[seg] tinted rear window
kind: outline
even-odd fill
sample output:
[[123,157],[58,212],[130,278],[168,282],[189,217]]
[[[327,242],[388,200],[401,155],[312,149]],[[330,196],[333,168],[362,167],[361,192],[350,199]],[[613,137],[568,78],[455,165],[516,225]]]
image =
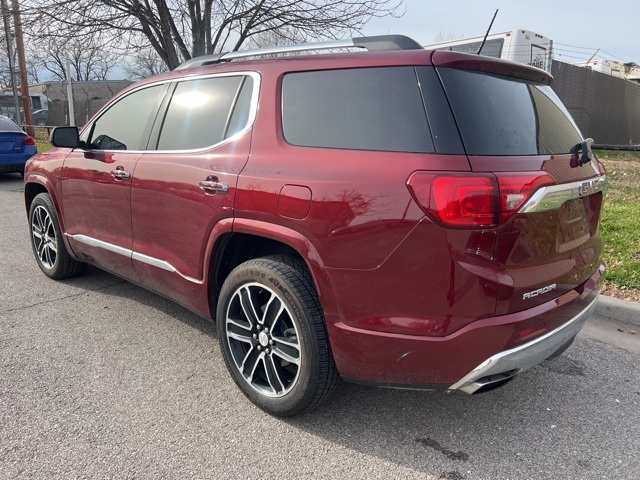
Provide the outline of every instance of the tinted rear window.
[[293,73],[286,75],[283,82],[283,126],[285,139],[292,145],[349,149],[406,152],[433,152],[434,148],[414,67],[388,67],[384,68],[365,68]]
[[573,146],[582,141],[580,133],[572,119],[561,102],[549,86],[538,85],[515,79],[491,75],[484,73],[443,68],[439,71],[461,132],[467,153],[471,155],[527,155],[568,153]]
[[22,130],[10,119],[6,117],[0,117],[0,131],[7,132],[22,132]]

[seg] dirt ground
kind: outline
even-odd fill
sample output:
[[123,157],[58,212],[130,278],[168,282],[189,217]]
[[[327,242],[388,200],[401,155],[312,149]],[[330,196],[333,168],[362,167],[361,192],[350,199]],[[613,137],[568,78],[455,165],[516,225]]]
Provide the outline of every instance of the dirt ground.
[[627,290],[613,285],[609,285],[605,284],[603,289],[602,294],[615,298],[629,301],[640,302],[640,292],[636,290]]

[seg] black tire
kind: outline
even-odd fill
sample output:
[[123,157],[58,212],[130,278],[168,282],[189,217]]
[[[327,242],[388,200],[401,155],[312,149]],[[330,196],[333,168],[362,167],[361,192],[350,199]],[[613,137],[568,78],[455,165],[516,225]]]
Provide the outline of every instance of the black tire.
[[302,261],[289,256],[272,256],[247,261],[234,269],[225,281],[220,294],[217,312],[217,326],[220,344],[225,363],[237,385],[252,402],[268,413],[282,417],[296,415],[320,405],[333,393],[340,380],[332,355],[323,315],[309,272]]
[[44,274],[53,279],[63,279],[80,275],[86,271],[87,264],[76,260],[68,253],[62,235],[57,214],[52,199],[48,193],[40,193],[34,199],[29,210],[29,219],[31,243],[37,263]]

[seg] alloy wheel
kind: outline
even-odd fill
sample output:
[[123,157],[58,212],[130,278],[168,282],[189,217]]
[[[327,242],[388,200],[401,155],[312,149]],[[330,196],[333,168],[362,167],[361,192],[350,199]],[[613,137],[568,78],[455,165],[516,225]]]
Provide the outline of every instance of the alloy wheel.
[[225,319],[225,331],[232,359],[236,367],[248,385],[257,392],[268,397],[282,397],[291,391],[298,379],[302,360],[298,329],[289,310],[282,300],[274,291],[259,283],[249,283],[241,286],[233,293]]
[[44,268],[51,269],[54,267],[57,257],[58,251],[58,246],[56,234],[53,221],[48,211],[42,206],[37,206],[33,214],[31,228],[33,241],[37,257]]

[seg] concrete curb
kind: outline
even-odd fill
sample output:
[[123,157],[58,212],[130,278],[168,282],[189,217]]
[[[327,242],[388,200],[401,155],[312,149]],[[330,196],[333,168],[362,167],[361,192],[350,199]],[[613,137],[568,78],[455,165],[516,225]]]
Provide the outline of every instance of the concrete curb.
[[601,294],[595,309],[594,315],[606,320],[622,324],[640,329],[640,303],[625,301],[602,295]]

